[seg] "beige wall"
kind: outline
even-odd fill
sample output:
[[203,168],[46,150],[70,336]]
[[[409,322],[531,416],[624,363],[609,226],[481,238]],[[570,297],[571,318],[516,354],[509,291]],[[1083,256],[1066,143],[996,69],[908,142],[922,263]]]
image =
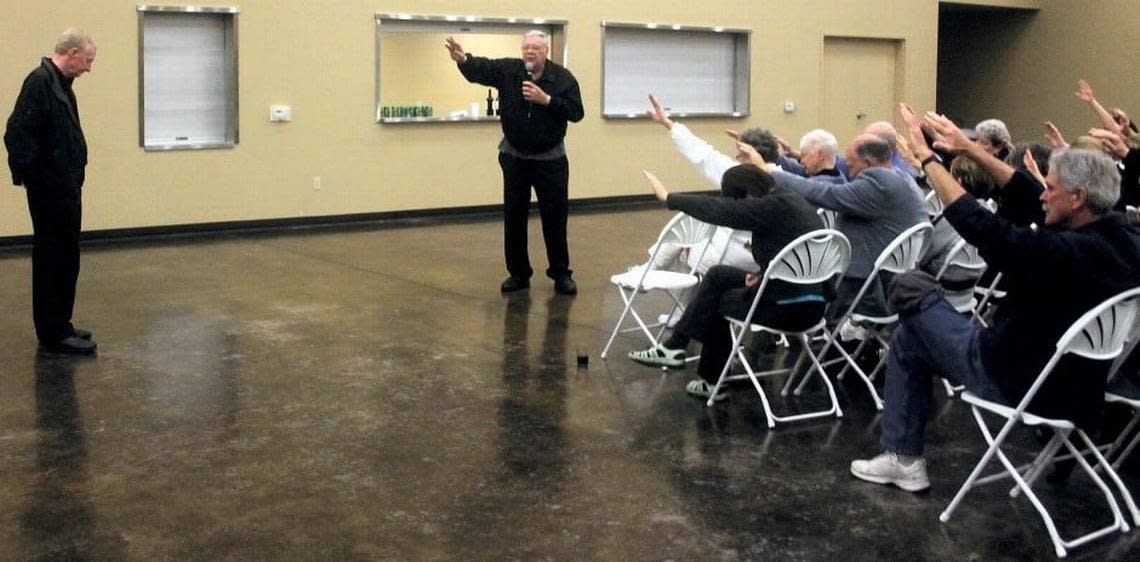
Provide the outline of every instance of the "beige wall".
[[[381,65],[382,104],[389,105],[426,103],[433,106],[435,117],[444,116],[453,111],[469,111],[472,102],[478,103],[482,116],[486,110],[487,87],[456,79],[456,66],[443,48],[447,33],[383,33],[382,48],[385,63]],[[455,36],[467,52],[490,58],[519,57],[521,40],[519,34],[506,35],[486,34],[463,34]]]
[[[567,143],[572,165],[571,196],[577,198],[647,193],[638,170],[648,166],[672,186],[704,187],[700,178],[675,154],[662,130],[647,122],[606,121],[600,118],[600,24],[603,19],[753,28],[752,116],[746,120],[712,119],[688,123],[703,137],[722,140],[722,129],[763,124],[792,139],[820,123],[821,54],[824,35],[884,37],[903,39],[905,75],[901,96],[924,108],[934,105],[938,0],[883,0],[840,2],[828,0],[711,0],[697,4],[634,0],[623,3],[554,0],[544,3],[513,1],[476,3],[451,0],[385,3],[361,1],[244,0],[221,5],[240,6],[240,144],[236,149],[147,153],[137,143],[137,2],[96,0],[43,3],[19,0],[0,25],[6,48],[0,53],[0,111],[9,112],[23,77],[49,49],[57,33],[69,25],[84,25],[100,46],[94,71],[76,83],[91,158],[85,195],[85,228],[89,230],[479,205],[499,203],[501,187],[494,151],[500,135],[497,123],[387,126],[374,123],[374,12],[450,13],[568,19],[568,64],[580,81],[588,116],[571,128]],[[0,188],[0,237],[30,233],[21,189]],[[268,107],[274,103],[294,106],[293,123],[268,123]],[[796,100],[798,111],[788,115],[782,111],[784,99]],[[313,191],[313,176],[322,176],[322,190]],[[457,71],[451,88],[463,83]]]
[[1091,82],[1097,96],[1104,105],[1121,107],[1140,117],[1140,79],[1135,70],[1135,46],[1140,43],[1140,3],[1135,0],[1041,0],[1041,10],[1034,14],[991,14],[964,24],[962,38],[948,54],[951,59],[943,65],[938,94],[940,109],[959,117],[969,126],[981,118],[996,116],[1006,121],[1017,141],[1041,141],[1042,121],[1053,120],[1070,141],[1099,122],[1089,108],[1074,96],[1077,80],[1083,78]]

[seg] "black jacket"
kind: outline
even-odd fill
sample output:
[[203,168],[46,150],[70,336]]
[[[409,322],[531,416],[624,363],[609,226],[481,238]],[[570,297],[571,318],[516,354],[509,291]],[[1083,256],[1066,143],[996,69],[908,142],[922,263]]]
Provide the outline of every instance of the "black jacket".
[[[990,266],[1004,272],[1008,296],[998,307],[991,328],[983,330],[979,336],[980,355],[988,376],[999,386],[1008,400],[1015,403],[1022,398],[1054,351],[1056,342],[1075,320],[1094,306],[1117,293],[1140,285],[1140,229],[1128,225],[1121,213],[1110,213],[1092,223],[1071,231],[1054,231],[1046,227],[1035,230],[1017,226],[985,209],[968,194],[946,208],[943,214],[966,241],[974,245]],[[1061,363],[1039,391],[1030,407],[1034,414],[1070,418],[1086,428],[1095,425],[1102,405],[1107,365],[1091,368],[1087,360],[1071,357]]]
[[525,154],[537,154],[549,151],[559,145],[565,137],[568,122],[578,122],[583,118],[584,112],[578,83],[570,71],[550,60],[546,61],[543,74],[535,83],[552,97],[549,105],[545,106],[525,100],[522,94],[522,82],[528,79],[524,63],[521,59],[513,58],[490,59],[468,55],[467,60],[457,65],[466,80],[498,89],[500,102],[500,115],[502,130],[507,140],[514,149]]
[[[669,193],[666,202],[669,209],[681,211],[701,221],[738,230],[748,230],[752,232],[751,252],[755,261],[761,268],[760,275],[774,257],[789,243],[804,234],[824,227],[815,207],[810,204],[800,195],[786,188],[775,186],[770,192],[762,197],[748,197],[741,199],[699,194]],[[823,294],[830,297],[829,291],[823,285],[797,285],[781,281],[773,281],[765,291],[767,300],[773,301],[813,294]]]
[[80,123],[75,97],[71,89],[71,80],[64,78],[49,58],[44,58],[40,66],[27,75],[7,125],[4,139],[8,154],[8,161],[14,184],[37,189],[64,191],[78,191],[83,185],[87,160],[87,147]]

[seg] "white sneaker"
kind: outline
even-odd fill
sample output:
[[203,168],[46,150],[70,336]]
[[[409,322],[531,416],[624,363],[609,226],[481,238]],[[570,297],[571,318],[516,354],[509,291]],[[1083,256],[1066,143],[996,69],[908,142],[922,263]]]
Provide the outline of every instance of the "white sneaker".
[[927,473],[925,459],[919,458],[909,466],[903,466],[898,459],[898,455],[892,452],[885,452],[869,460],[856,460],[851,463],[850,471],[856,477],[862,480],[879,484],[892,484],[908,492],[918,492],[928,489],[930,485]]
[[839,334],[840,341],[861,341],[867,338],[867,329],[857,325],[848,320],[840,327]]
[[667,329],[673,329],[679,321],[683,313],[681,309],[676,309],[670,314],[660,314],[657,319],[659,324],[665,324]]

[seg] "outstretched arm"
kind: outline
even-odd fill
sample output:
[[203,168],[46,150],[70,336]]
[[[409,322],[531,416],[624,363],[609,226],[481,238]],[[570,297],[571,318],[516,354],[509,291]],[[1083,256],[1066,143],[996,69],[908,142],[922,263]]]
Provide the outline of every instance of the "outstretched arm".
[[[946,168],[940,164],[928,159],[934,155],[932,148],[927,143],[923,136],[920,121],[911,108],[904,103],[900,103],[899,112],[907,126],[911,148],[915,156],[921,162],[928,163],[921,167],[927,176],[927,183],[931,185],[944,205],[948,206],[956,201],[966,193],[963,187],[957,182]],[[944,137],[952,133],[956,133],[965,139],[960,130],[945,118],[936,121],[930,118],[933,113],[928,113],[926,121],[928,126],[938,135]],[[952,136],[954,145],[961,147],[960,139]],[[967,139],[965,143],[974,144]],[[947,145],[944,140],[943,146]]]
[[1091,107],[1101,121],[1105,129],[1112,131],[1118,131],[1119,125],[1108,110],[1103,107],[1096,98],[1090,84],[1085,80],[1082,79],[1078,81],[1078,88],[1076,96]]

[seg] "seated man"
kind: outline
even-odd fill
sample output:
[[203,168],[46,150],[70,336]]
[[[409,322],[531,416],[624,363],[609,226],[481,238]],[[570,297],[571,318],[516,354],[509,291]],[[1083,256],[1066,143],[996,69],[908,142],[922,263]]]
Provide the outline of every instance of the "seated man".
[[[777,187],[768,173],[753,165],[739,165],[724,172],[724,187],[738,186],[749,193],[742,201],[696,194],[670,194],[656,177],[644,171],[657,198],[673,210],[679,210],[708,223],[751,231],[754,262],[765,267],[789,242],[806,233],[823,227],[814,207],[790,190]],[[731,351],[731,335],[724,314],[744,319],[757,293],[759,276],[747,270],[719,264],[710,269],[678,323],[670,339],[663,344],[628,354],[631,359],[647,365],[677,367],[684,365],[686,347],[692,338],[703,343],[698,372],[701,378],[690,382],[685,389],[693,396],[708,398]],[[822,285],[799,285],[775,281],[769,284],[754,317],[757,322],[789,330],[806,329],[818,322],[827,305]],[[728,397],[723,391],[716,400]]]
[[[840,285],[832,312],[836,315],[844,313],[872,271],[875,261],[884,248],[906,229],[927,219],[926,207],[921,193],[911,179],[891,168],[892,152],[886,142],[872,134],[861,134],[850,143],[846,151],[851,181],[837,184],[817,182],[777,170],[772,172],[776,185],[799,194],[811,204],[838,212],[836,228],[847,236],[852,246],[851,263]],[[858,312],[872,316],[884,316],[888,314],[881,283],[875,282],[860,301]],[[745,145],[739,145],[758,165],[765,166],[767,162]]]
[[[1004,271],[1009,293],[994,317],[992,328],[980,329],[954,311],[943,298],[931,292],[900,313],[901,323],[894,333],[888,359],[881,442],[884,452],[875,458],[851,462],[851,474],[870,482],[895,485],[913,493],[930,487],[923,455],[924,430],[932,405],[932,378],[941,376],[983,398],[1013,404],[1024,395],[1054,351],[1057,340],[1076,319],[1102,301],[1122,291],[1140,285],[1140,231],[1111,210],[1119,194],[1119,175],[1112,160],[1104,153],[1075,149],[1062,149],[1051,156],[1046,190],[1040,197],[1046,212],[1043,229],[1019,227],[985,209],[938,163],[918,132],[919,120],[906,106],[901,106],[914,146],[929,180],[946,206],[943,215],[968,242],[976,246],[988,263]],[[1030,406],[1033,413],[1070,419],[1083,427],[1095,422],[1103,402],[1104,376],[1090,376],[1087,370],[1059,367],[1041,389]],[[928,112],[925,121],[945,139],[939,144],[956,151],[966,150],[971,142],[946,118]]]

